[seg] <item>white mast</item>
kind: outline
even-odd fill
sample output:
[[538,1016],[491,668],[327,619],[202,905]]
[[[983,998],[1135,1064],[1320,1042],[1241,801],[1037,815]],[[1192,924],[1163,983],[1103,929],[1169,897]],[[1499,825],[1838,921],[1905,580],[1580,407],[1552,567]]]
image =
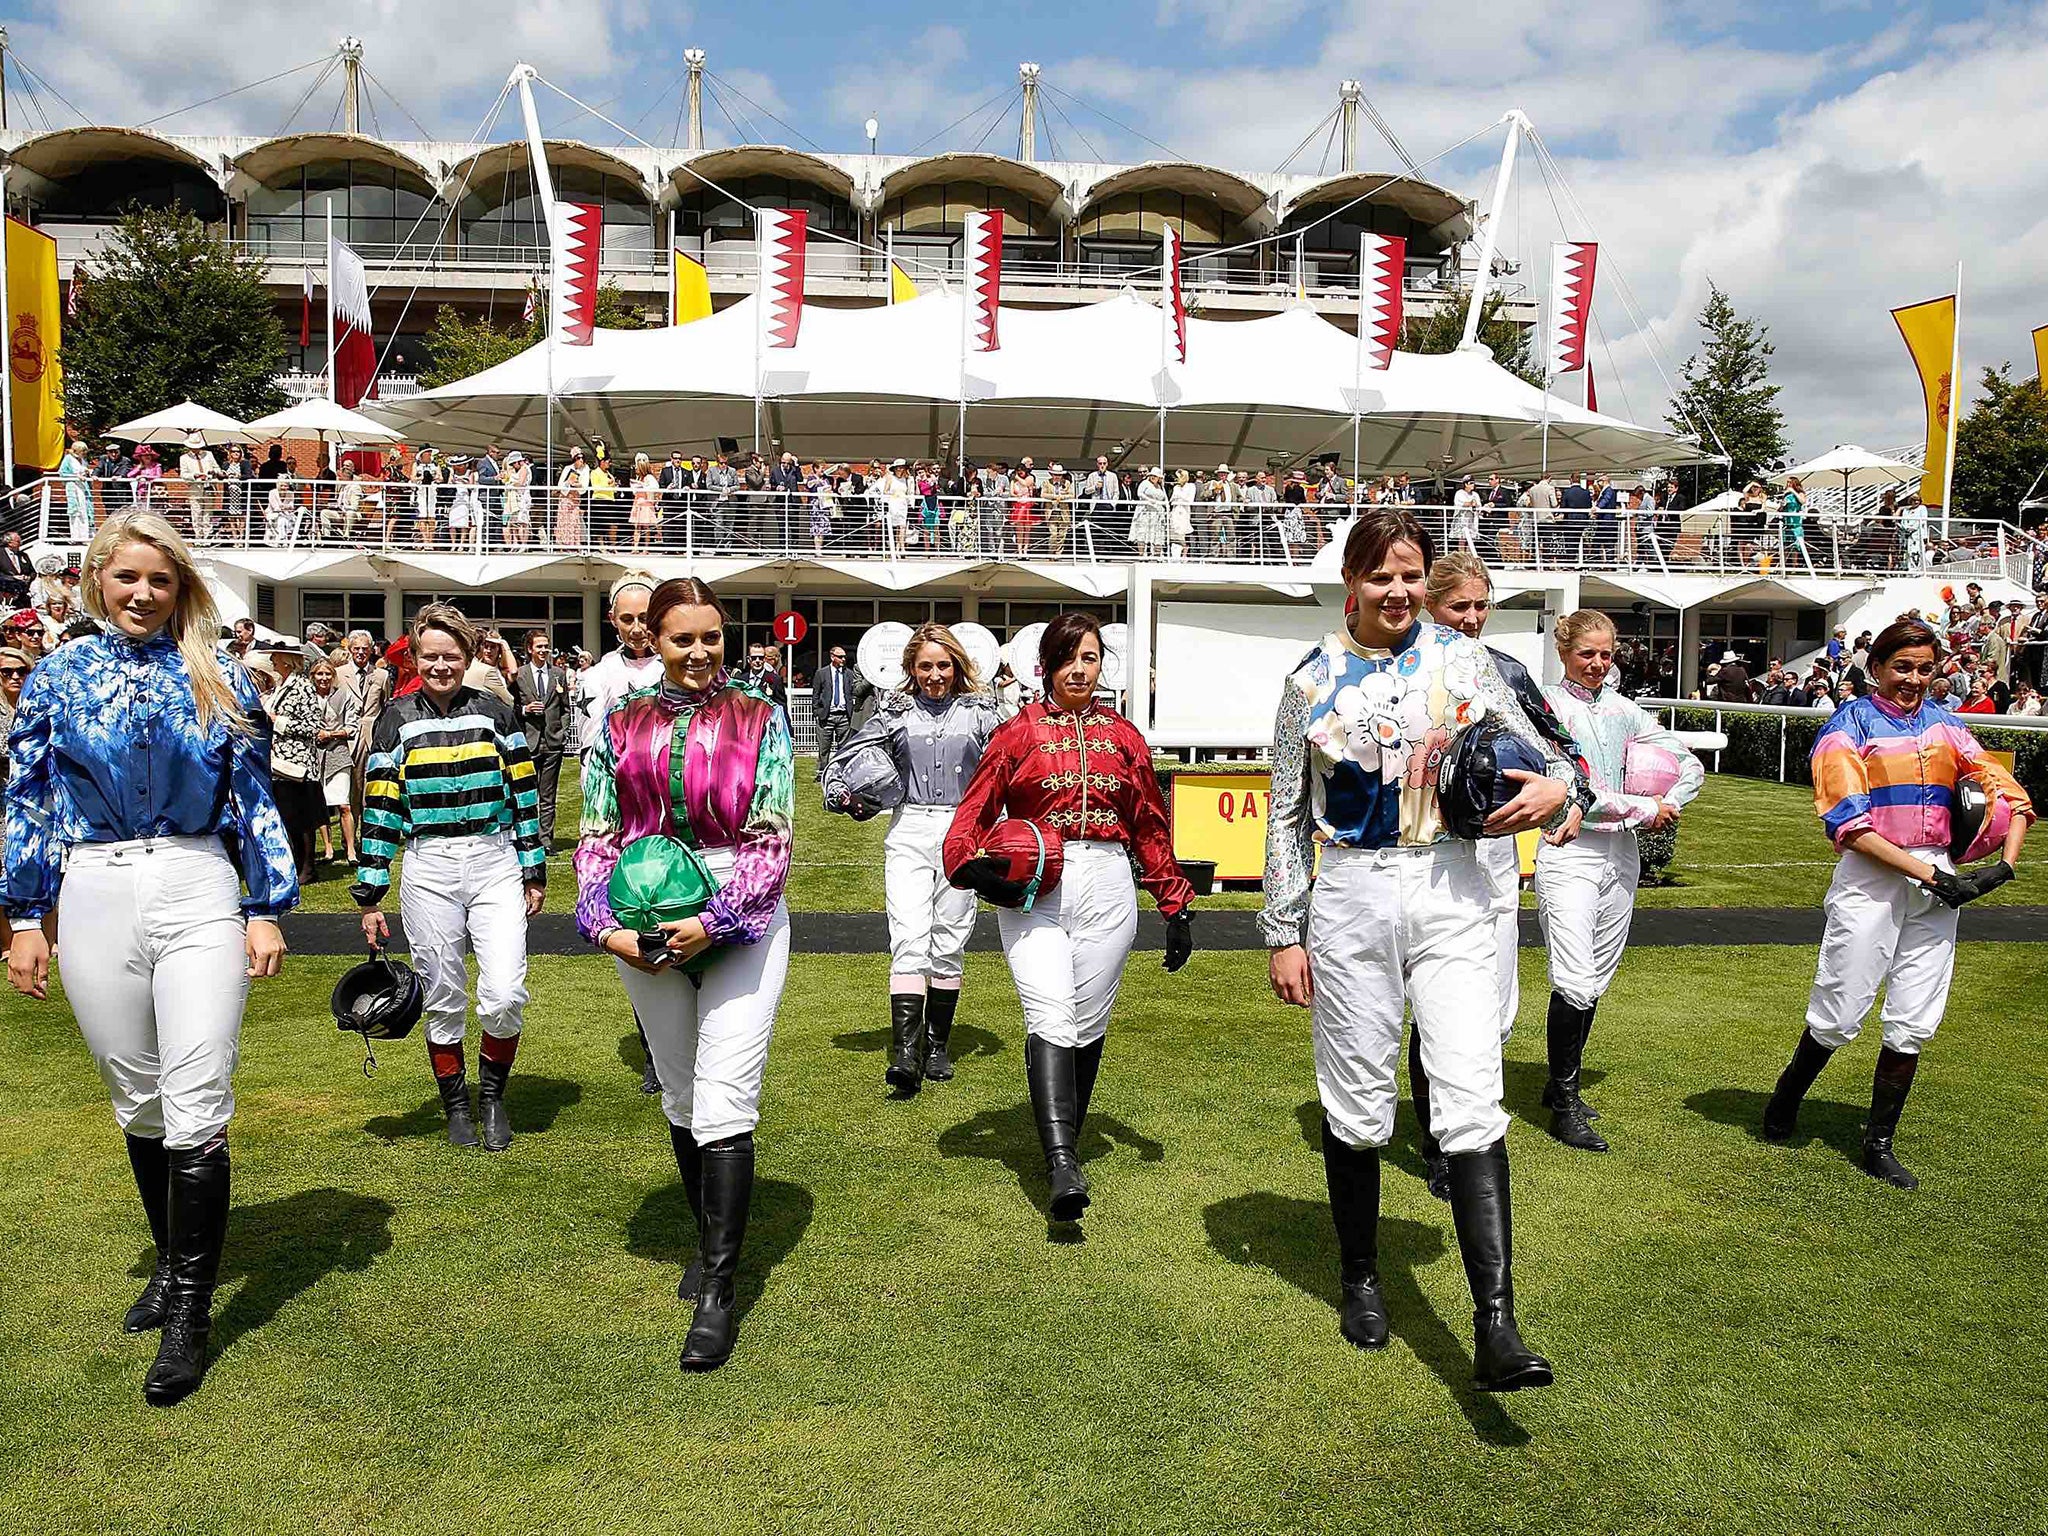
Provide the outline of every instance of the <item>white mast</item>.
[[542,137],[530,87],[538,72],[531,66],[522,62],[513,69],[510,80],[516,85],[529,147],[534,193],[540,211],[550,274],[544,348],[546,371],[545,425],[546,439],[544,476],[552,478],[555,335],[554,315],[554,255],[559,234],[555,226],[555,201]]
[[1482,233],[1478,272],[1460,343],[1461,349],[1476,346],[1479,323],[1491,276],[1500,225],[1504,214],[1507,192],[1511,183],[1520,137],[1532,125],[1520,109],[1511,109],[1502,119],[1508,131],[1489,213]]

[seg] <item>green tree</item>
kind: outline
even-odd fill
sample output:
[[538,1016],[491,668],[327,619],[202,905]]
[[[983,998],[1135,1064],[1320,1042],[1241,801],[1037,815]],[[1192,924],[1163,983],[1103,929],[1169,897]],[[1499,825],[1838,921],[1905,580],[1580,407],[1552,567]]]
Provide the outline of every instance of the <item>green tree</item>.
[[78,264],[82,280],[78,313],[64,322],[60,355],[65,414],[74,427],[95,436],[117,423],[188,400],[243,420],[283,407],[287,400],[273,381],[285,358],[286,340],[260,259],[238,251],[194,215],[174,206],[167,209],[133,209],[122,216],[101,254]]
[[1665,418],[1676,431],[1698,434],[1708,452],[1722,446],[1733,461],[1726,472],[1717,466],[1695,466],[1685,470],[1694,500],[1702,494],[1701,478],[1715,483],[1730,475],[1735,486],[1783,464],[1788,447],[1784,415],[1777,403],[1780,387],[1769,382],[1769,360],[1774,353],[1767,327],[1738,313],[1726,294],[1710,282],[1709,295],[1698,322],[1707,339],[1682,368],[1682,383]]
[[2009,365],[1982,370],[1979,395],[1957,429],[1954,501],[1960,515],[2018,520],[2020,501],[2048,465],[2048,396],[2039,380],[2013,381]]
[[[1544,372],[1535,354],[1533,329],[1505,317],[1505,294],[1490,292],[1481,310],[1478,340],[1490,349],[1499,364],[1540,389],[1544,383]],[[1455,303],[1438,305],[1431,311],[1407,317],[1399,349],[1420,354],[1444,354],[1454,351],[1460,343],[1471,300],[1470,289],[1459,290]]]
[[[500,325],[485,317],[471,318],[446,305],[439,308],[424,342],[429,364],[421,373],[421,387],[431,389],[473,375],[518,355],[541,340],[545,330],[539,316],[531,323],[522,320]],[[647,328],[646,313],[629,301],[614,282],[600,284],[596,304],[596,325],[602,329],[633,330]],[[544,303],[536,306],[545,314]]]

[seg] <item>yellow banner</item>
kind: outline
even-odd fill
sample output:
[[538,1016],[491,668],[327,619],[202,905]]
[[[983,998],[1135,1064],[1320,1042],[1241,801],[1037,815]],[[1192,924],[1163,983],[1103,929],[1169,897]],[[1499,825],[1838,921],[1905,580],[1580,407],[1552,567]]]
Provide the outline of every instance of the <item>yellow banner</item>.
[[11,382],[14,456],[17,464],[54,471],[65,451],[58,364],[61,319],[56,244],[52,238],[11,217],[6,221],[6,267],[5,324]]
[[2048,326],[2041,326],[2032,333],[2037,365],[2037,383],[2044,391],[2048,391]]
[[905,303],[920,296],[920,290],[900,266],[892,261],[889,265],[891,289],[890,303],[895,304]]
[[1267,818],[1270,801],[1270,776],[1265,773],[1215,774],[1179,773],[1171,778],[1171,823],[1176,858],[1215,861],[1217,879],[1259,879],[1263,873]]
[[707,271],[702,263],[681,251],[674,251],[674,311],[671,318],[671,325],[682,325],[708,317],[713,313]]
[[1954,384],[1951,374],[1955,348],[1956,301],[1953,295],[1893,310],[1892,314],[1919,372],[1926,406],[1926,449],[1920,497],[1923,506],[1941,506],[1951,437]]

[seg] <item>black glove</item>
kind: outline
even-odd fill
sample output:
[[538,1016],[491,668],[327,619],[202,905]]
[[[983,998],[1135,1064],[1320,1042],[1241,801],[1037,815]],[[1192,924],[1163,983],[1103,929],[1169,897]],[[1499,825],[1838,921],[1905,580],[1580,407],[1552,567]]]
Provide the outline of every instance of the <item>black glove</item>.
[[1955,874],[1935,867],[1932,879],[1924,883],[1924,888],[1952,909],[1960,909],[1979,894],[1973,883]]
[[2012,866],[2002,858],[1988,865],[1982,866],[1961,876],[1961,881],[1972,889],[1973,898],[1986,895],[2014,878],[2015,872]]
[[1163,968],[1170,973],[1179,971],[1189,960],[1195,948],[1192,928],[1192,912],[1185,909],[1166,919],[1167,933]]
[[1019,906],[1024,898],[1025,885],[1007,877],[1008,862],[996,856],[983,854],[964,861],[949,877],[949,883],[959,889],[972,890],[993,904],[1009,907]]
[[674,963],[675,955],[667,946],[668,935],[662,930],[636,931],[636,941],[642,962],[652,967],[661,968]]

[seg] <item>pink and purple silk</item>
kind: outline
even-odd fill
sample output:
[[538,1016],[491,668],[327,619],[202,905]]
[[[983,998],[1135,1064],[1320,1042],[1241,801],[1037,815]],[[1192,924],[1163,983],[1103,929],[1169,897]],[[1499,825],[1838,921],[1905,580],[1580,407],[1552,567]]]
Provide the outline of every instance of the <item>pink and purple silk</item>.
[[1815,741],[1811,762],[1817,812],[1837,850],[1856,832],[1872,831],[1902,849],[1947,848],[1951,835],[1950,818],[1957,778],[1967,772],[1981,772],[2016,814],[2032,818],[2031,800],[2002,764],[1987,756],[1967,728],[1948,710],[1927,702],[1909,715],[1874,694],[1853,699],[1840,707]]
[[574,864],[578,887],[576,918],[580,933],[593,942],[602,931],[619,926],[607,901],[610,876],[624,848],[644,835],[665,834],[701,850],[730,849],[736,865],[700,917],[713,943],[755,943],[765,934],[783,893],[791,862],[794,795],[793,749],[787,720],[778,704],[721,678],[708,691],[693,695],[668,685],[629,694],[612,709],[583,757],[583,812]]

